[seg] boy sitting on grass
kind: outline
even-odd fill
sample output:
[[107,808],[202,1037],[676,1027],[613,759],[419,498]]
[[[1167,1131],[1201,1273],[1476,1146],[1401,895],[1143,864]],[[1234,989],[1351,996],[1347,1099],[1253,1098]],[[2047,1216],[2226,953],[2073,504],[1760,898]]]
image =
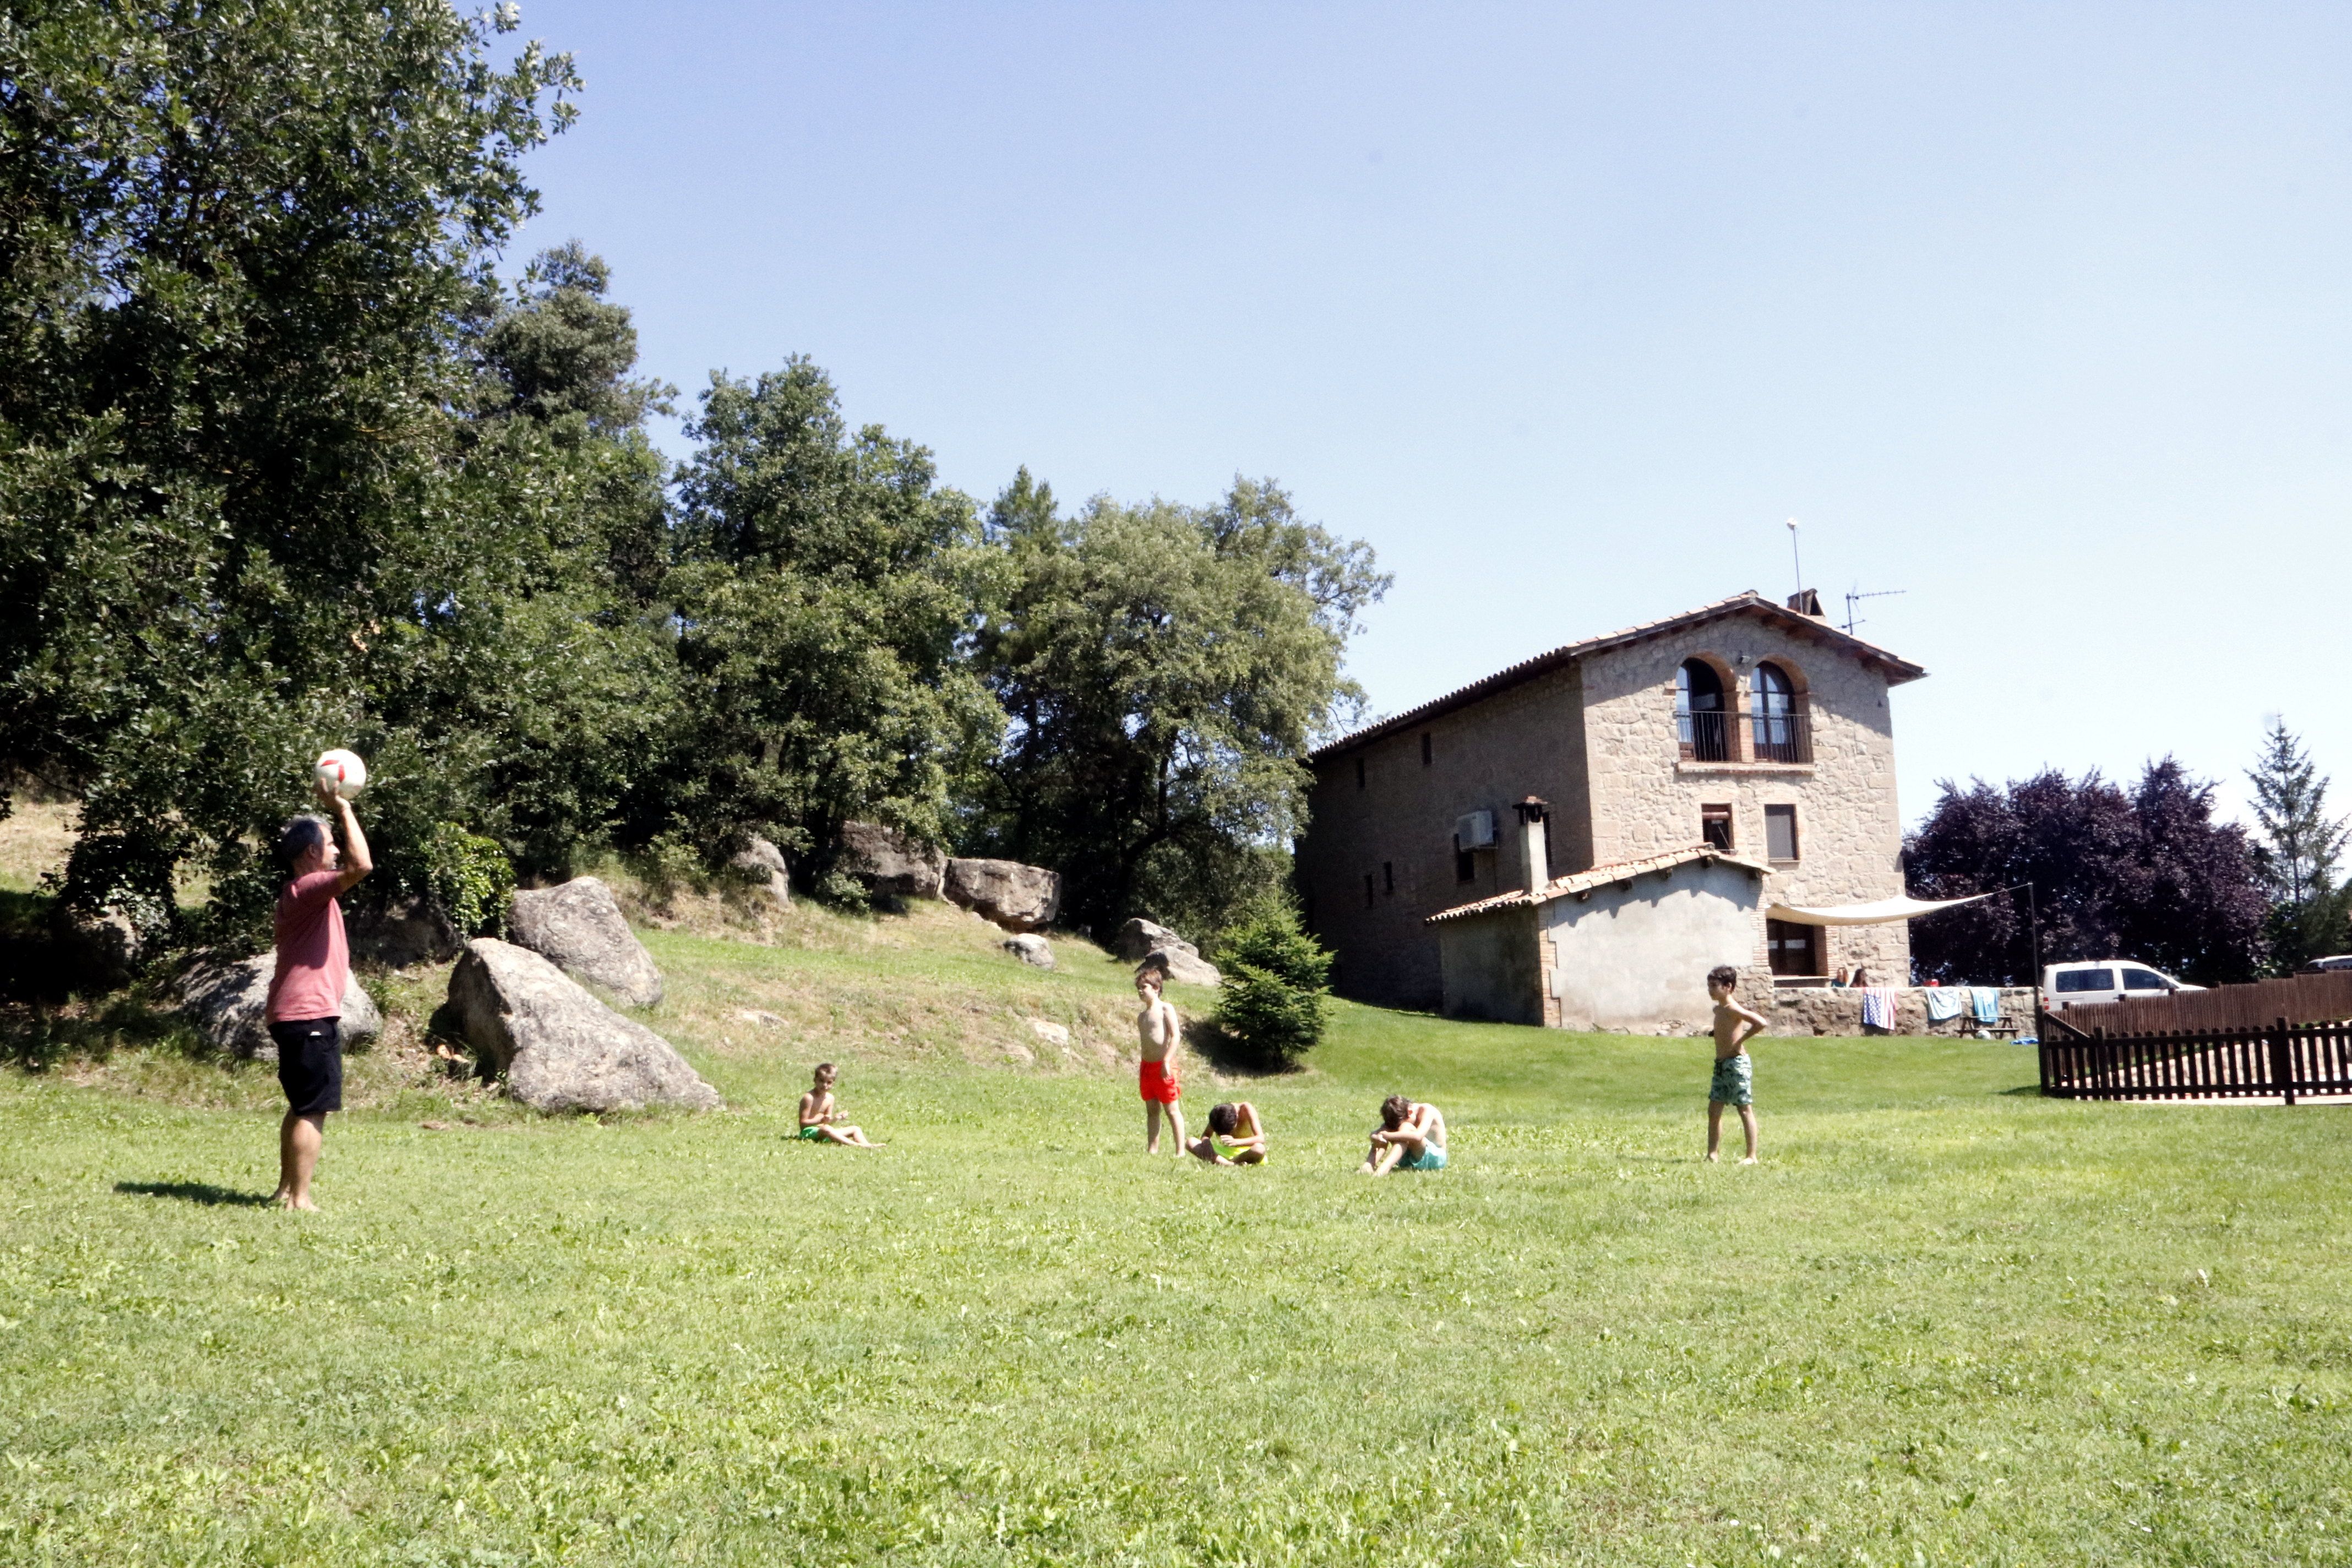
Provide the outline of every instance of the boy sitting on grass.
[[1217,1165],[1254,1165],[1265,1163],[1268,1144],[1262,1121],[1250,1101],[1220,1103],[1212,1107],[1207,1117],[1207,1134],[1187,1147],[1190,1152],[1207,1163]]
[[1709,1095],[1706,1162],[1718,1161],[1722,1112],[1726,1103],[1737,1106],[1745,1133],[1746,1152],[1741,1164],[1757,1164],[1758,1131],[1752,1103],[1752,1063],[1744,1047],[1748,1040],[1766,1030],[1768,1020],[1733,999],[1738,973],[1731,965],[1717,965],[1707,976],[1707,989],[1714,1005],[1715,1062]]
[[1436,1172],[1446,1168],[1446,1125],[1442,1112],[1432,1104],[1412,1101],[1401,1095],[1391,1095],[1381,1105],[1381,1126],[1371,1133],[1370,1152],[1359,1173],[1377,1176],[1394,1170]]
[[799,1138],[804,1141],[828,1142],[844,1146],[873,1149],[881,1146],[870,1142],[859,1127],[841,1122],[833,1090],[837,1070],[833,1063],[825,1062],[815,1067],[812,1089],[801,1098],[799,1108]]

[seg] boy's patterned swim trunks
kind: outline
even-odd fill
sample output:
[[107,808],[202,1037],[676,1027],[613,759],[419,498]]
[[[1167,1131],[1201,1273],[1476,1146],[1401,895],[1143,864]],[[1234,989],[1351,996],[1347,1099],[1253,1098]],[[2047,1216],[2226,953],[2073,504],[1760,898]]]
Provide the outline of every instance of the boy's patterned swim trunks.
[[1742,1051],[1729,1058],[1719,1058],[1715,1061],[1709,1093],[1710,1101],[1737,1106],[1752,1105],[1752,1060],[1746,1052]]

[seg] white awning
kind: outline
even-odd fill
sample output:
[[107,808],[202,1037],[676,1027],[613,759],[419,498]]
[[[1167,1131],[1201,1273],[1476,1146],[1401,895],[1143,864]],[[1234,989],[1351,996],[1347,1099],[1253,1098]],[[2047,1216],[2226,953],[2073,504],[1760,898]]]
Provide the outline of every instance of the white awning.
[[1818,926],[1865,925],[1905,920],[1992,897],[1995,893],[1988,892],[1962,899],[1941,900],[1924,900],[1900,897],[1866,903],[1825,907],[1793,907],[1777,903],[1767,909],[1767,917],[1788,922]]

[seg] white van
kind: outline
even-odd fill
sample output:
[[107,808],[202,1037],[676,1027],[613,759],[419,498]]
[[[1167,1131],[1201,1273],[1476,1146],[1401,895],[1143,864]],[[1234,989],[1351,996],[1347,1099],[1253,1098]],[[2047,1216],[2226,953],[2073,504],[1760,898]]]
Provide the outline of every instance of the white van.
[[2179,991],[2198,991],[2205,988],[2184,983],[2146,965],[2128,961],[2115,959],[2050,964],[2044,968],[2041,987],[2043,1009],[2060,1013],[2070,1005],[2104,1004],[2127,999],[2149,999]]
[[2298,973],[2321,973],[2340,971],[2352,971],[2352,954],[2340,954],[2315,959],[2302,966]]

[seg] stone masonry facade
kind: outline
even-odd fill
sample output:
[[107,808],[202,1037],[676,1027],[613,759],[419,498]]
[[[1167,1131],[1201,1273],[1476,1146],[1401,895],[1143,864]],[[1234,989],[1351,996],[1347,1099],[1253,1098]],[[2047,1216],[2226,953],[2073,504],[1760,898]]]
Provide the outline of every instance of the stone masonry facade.
[[[1527,886],[1513,805],[1530,795],[1547,801],[1546,868],[1551,878],[1688,848],[1701,842],[1706,808],[1729,809],[1733,855],[1767,866],[1761,904],[1839,905],[1892,898],[1904,892],[1889,687],[1925,672],[1810,616],[1748,594],[1665,621],[1560,649],[1316,752],[1310,826],[1297,847],[1298,876],[1312,929],[1338,954],[1334,984],[1343,994],[1393,1005],[1436,1006],[1442,987],[1436,933],[1424,922],[1438,912]],[[1769,660],[1787,675],[1811,722],[1810,762],[1754,761],[1748,721],[1759,666]],[[1675,670],[1687,659],[1704,660],[1719,677],[1731,715],[1729,760],[1699,762],[1683,756],[1675,705]],[[1822,969],[1866,964],[1875,980],[1902,985],[1909,980],[1907,927],[1900,923],[1822,929]],[[1494,814],[1496,844],[1471,854],[1464,879],[1453,839],[1456,820],[1476,810]],[[1794,807],[1795,858],[1768,857],[1767,805]],[[1769,994],[1771,983],[1764,920],[1758,915],[1743,989]]]

